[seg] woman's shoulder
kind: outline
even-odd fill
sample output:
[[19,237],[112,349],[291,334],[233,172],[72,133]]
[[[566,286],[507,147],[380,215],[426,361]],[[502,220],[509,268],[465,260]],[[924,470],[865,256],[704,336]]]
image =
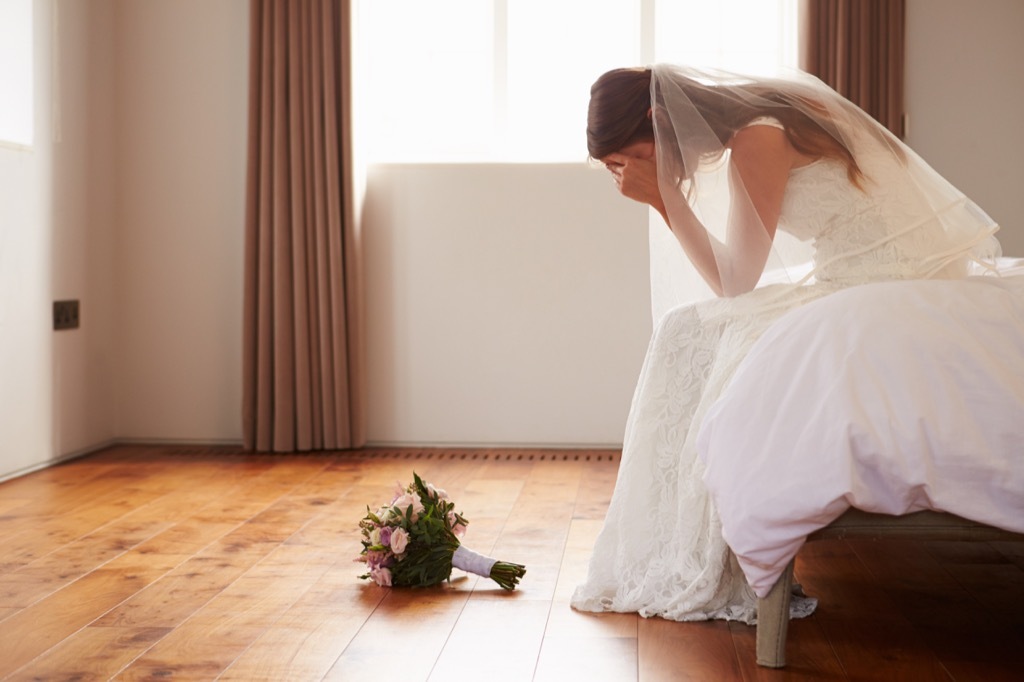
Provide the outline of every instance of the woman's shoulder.
[[785,128],[779,120],[769,116],[764,116],[753,119],[737,129],[729,141],[727,146],[735,153],[750,153],[754,155],[765,153],[775,154],[792,148],[785,133]]
[[727,146],[731,151],[731,157],[737,164],[776,168],[787,173],[816,159],[801,154],[795,149],[789,139],[784,126],[779,120],[769,116],[763,116],[751,120],[734,133]]
[[741,129],[757,126],[768,126],[780,129],[781,130],[785,130],[785,126],[776,118],[769,116],[759,116],[746,123]]
[[739,147],[760,147],[766,144],[771,148],[783,144],[789,145],[785,127],[780,120],[770,116],[759,116],[740,126],[732,135],[727,146],[735,151]]

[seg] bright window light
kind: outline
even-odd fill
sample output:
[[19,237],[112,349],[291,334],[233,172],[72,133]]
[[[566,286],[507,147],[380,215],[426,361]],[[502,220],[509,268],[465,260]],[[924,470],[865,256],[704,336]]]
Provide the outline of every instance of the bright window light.
[[663,61],[722,68],[754,74],[796,64],[796,0],[470,0],[356,0],[355,63],[356,128],[362,160],[372,162],[574,162],[586,160],[585,123],[590,84],[607,69]]
[[32,38],[33,34],[32,15],[32,0],[0,0],[0,101],[4,102],[0,108],[0,141],[29,147],[33,140],[33,123]]
[[655,34],[657,60],[697,67],[711,67],[748,75],[772,75],[782,69],[797,67],[797,0],[718,0],[712,2],[693,0],[657,2]]
[[586,159],[585,142],[586,114],[590,85],[603,72],[622,65],[638,63],[640,52],[640,0],[617,0],[507,0],[507,64],[505,70],[505,101],[498,104],[504,111],[494,148],[502,161],[578,161]]

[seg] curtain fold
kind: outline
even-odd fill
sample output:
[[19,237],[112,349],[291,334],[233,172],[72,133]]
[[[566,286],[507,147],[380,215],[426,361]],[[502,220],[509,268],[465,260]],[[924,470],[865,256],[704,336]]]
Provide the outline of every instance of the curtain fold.
[[802,0],[801,11],[800,49],[801,68],[818,77],[859,106],[899,137],[904,135],[904,78],[905,0]]
[[281,452],[352,448],[363,445],[361,317],[359,238],[353,205],[351,137],[350,18],[349,0],[250,0],[250,72],[245,274],[243,433],[248,450]]

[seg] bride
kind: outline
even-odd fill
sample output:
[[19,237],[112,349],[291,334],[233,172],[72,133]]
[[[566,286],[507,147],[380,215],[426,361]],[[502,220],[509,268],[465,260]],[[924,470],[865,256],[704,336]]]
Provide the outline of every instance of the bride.
[[[696,450],[697,434],[704,415],[762,332],[785,311],[849,286],[883,280],[966,277],[969,263],[990,263],[1000,254],[993,221],[889,132],[821,82],[803,73],[781,79],[758,79],[658,64],[652,68],[618,69],[602,75],[592,87],[587,132],[590,157],[605,165],[622,195],[653,207],[663,218],[679,250],[716,298],[694,302],[666,290],[679,275],[670,271],[662,282],[652,271],[652,299],[677,303],[655,311],[656,326],[633,400],[616,487],[583,584],[573,593],[572,606],[578,610],[634,612],[676,620],[732,619],[753,622],[757,601],[721,534],[717,513],[702,482],[703,467]],[[794,615],[805,615],[815,608],[813,600],[794,602]]]

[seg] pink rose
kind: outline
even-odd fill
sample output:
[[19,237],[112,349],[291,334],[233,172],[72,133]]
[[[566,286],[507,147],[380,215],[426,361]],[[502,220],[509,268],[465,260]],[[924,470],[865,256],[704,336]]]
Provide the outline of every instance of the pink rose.
[[376,568],[370,570],[370,576],[373,581],[380,586],[390,587],[392,584],[392,578],[390,570],[386,568]]
[[390,545],[392,552],[396,555],[402,554],[406,548],[409,540],[409,536],[406,530],[400,527],[393,530],[390,539]]
[[411,520],[414,521],[418,518],[419,513],[424,510],[423,504],[420,500],[418,495],[414,495],[409,492],[397,498],[393,505],[404,515],[407,509],[412,505],[412,511]]

